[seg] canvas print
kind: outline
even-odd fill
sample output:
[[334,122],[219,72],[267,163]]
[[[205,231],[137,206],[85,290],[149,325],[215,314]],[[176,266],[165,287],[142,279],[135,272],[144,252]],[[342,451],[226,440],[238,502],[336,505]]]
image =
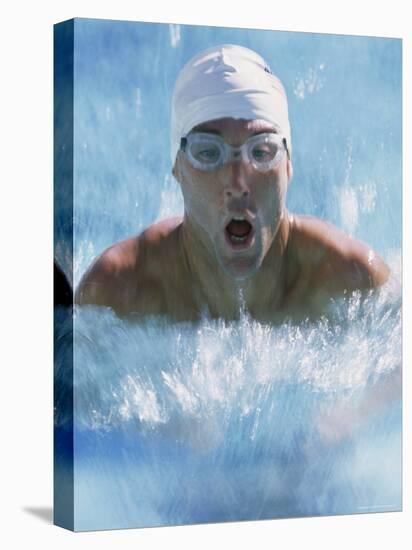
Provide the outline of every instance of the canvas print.
[[54,253],[55,257],[54,438],[54,523],[76,531],[395,511],[402,510],[401,302],[402,44],[400,39],[78,18],[54,25]]

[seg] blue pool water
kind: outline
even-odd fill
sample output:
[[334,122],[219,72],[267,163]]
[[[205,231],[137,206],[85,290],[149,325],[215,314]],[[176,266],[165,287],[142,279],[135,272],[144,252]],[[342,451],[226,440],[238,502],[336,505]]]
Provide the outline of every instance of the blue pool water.
[[[321,216],[369,244],[390,264],[394,276],[383,292],[363,300],[356,294],[335,303],[329,320],[273,327],[255,322],[244,311],[239,322],[226,324],[204,318],[200,323],[168,325],[156,317],[139,324],[117,318],[111,310],[89,306],[74,310],[74,370],[75,528],[81,530],[396,510],[401,508],[401,111],[401,49],[399,40],[202,27],[85,20],[76,20],[75,59],[75,139],[74,156],[75,238],[73,259],[63,224],[55,227],[56,256],[75,288],[89,263],[110,244],[137,233],[155,220],[182,213],[183,205],[178,186],[170,174],[169,141],[170,94],[180,66],[199,50],[220,43],[238,43],[256,50],[266,59],[287,89],[292,130],[294,177],[286,200],[290,211]],[[56,430],[66,430],[67,368],[72,348],[63,346],[71,328],[63,322],[64,310],[55,310],[61,346],[56,365]]]

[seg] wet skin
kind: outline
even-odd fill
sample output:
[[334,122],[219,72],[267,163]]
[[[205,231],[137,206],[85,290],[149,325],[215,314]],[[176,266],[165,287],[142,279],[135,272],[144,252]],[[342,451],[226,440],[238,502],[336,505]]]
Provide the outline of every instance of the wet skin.
[[[184,216],[163,221],[151,226],[139,235],[116,244],[106,250],[91,266],[84,276],[76,292],[75,301],[79,304],[93,304],[111,307],[120,316],[162,314],[175,321],[196,321],[203,315],[230,320],[238,318],[241,305],[254,318],[263,322],[277,323],[287,319],[314,318],[326,312],[332,298],[357,289],[366,290],[382,285],[389,278],[389,269],[380,257],[365,244],[350,237],[329,223],[313,217],[289,214],[285,206],[286,192],[292,177],[292,164],[285,152],[279,164],[267,172],[259,172],[250,164],[235,159],[213,172],[204,172],[192,167],[183,151],[179,151],[173,171],[183,193],[185,208]],[[231,146],[237,146],[256,133],[276,131],[266,122],[225,118],[199,125],[195,130],[220,134]],[[252,229],[243,243],[229,237],[227,226],[234,217],[246,218]]]

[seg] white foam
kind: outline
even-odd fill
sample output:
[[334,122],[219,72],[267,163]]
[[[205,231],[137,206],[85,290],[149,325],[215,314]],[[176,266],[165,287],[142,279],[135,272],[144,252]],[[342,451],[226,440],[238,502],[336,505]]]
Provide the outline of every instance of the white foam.
[[167,422],[174,417],[218,418],[229,411],[242,416],[274,398],[283,385],[300,385],[310,399],[311,393],[347,395],[364,389],[372,378],[386,375],[399,367],[401,343],[399,296],[388,291],[365,299],[358,293],[342,302],[337,302],[334,322],[323,319],[317,322],[273,327],[256,322],[244,315],[240,322],[226,324],[205,319],[195,328],[188,325],[159,325],[155,319],[143,325],[131,324],[117,318],[111,311],[90,306],[76,309],[76,361],[78,406],[77,413],[83,426],[116,425],[134,418],[154,426]]
[[179,24],[169,24],[170,39],[170,43],[173,48],[176,48],[179,43],[181,39],[181,28]]
[[295,83],[293,90],[294,95],[300,100],[304,100],[308,95],[314,94],[318,92],[323,88],[325,81],[324,77],[320,75],[319,71],[322,72],[325,68],[325,64],[319,64],[319,70],[310,67],[306,72],[304,76],[298,77]]
[[339,198],[340,209],[342,226],[349,234],[354,234],[358,226],[359,222],[359,208],[356,190],[352,186],[346,185],[340,189]]

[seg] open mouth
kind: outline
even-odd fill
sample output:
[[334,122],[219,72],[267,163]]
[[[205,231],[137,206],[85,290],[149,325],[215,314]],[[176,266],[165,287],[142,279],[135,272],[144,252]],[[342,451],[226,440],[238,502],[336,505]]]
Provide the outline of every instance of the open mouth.
[[242,218],[233,218],[228,224],[225,229],[226,238],[233,247],[238,248],[243,248],[249,246],[251,242],[253,234],[253,230],[252,226],[246,219]]

